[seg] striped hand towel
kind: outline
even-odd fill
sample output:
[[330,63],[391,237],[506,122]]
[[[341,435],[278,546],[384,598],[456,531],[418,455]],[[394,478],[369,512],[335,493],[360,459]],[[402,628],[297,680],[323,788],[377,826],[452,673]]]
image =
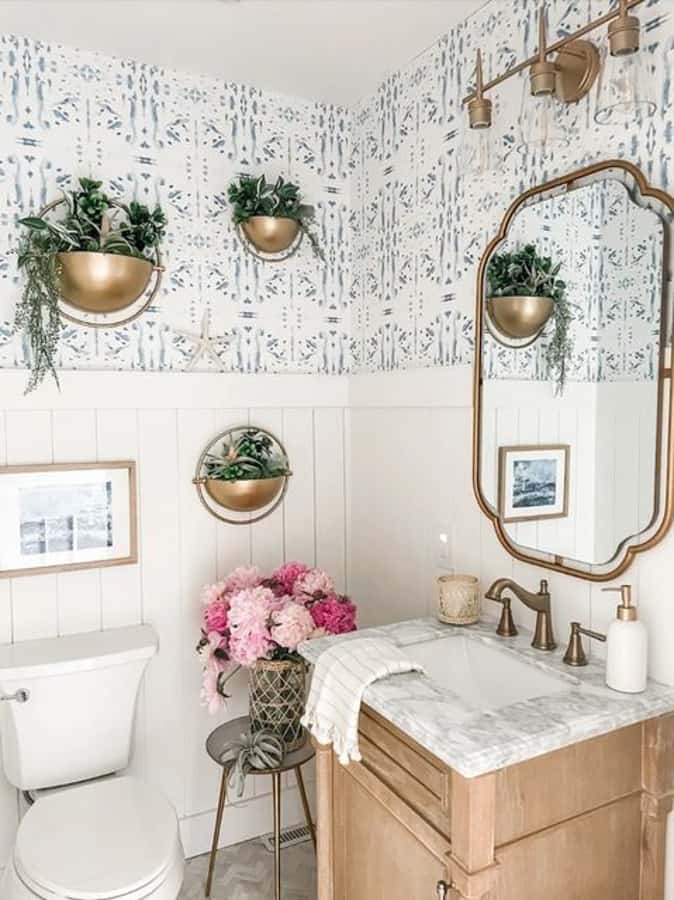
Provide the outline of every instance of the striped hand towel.
[[358,722],[362,696],[367,686],[377,680],[391,675],[414,671],[424,671],[422,666],[407,659],[402,651],[390,641],[379,638],[364,637],[340,641],[323,652],[317,660],[305,713],[301,722],[321,744],[332,745],[342,764],[361,760],[358,741]]

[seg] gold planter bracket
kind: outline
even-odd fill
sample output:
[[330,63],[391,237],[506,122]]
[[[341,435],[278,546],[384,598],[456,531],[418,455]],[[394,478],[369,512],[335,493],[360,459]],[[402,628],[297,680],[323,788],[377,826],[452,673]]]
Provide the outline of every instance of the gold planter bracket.
[[[152,305],[159,291],[164,269],[159,248],[155,247],[155,261],[115,254],[108,254],[98,251],[69,251],[57,254],[60,271],[59,275],[61,299],[60,310],[62,317],[71,323],[90,328],[116,328],[130,323],[139,317]],[[61,199],[50,202],[37,214],[43,219],[53,210],[65,201]],[[112,205],[119,208],[121,203],[112,200]],[[122,318],[112,318],[115,313],[122,313]],[[154,285],[149,286],[154,276]],[[93,318],[83,318],[84,314]],[[131,313],[126,312],[135,306]]]
[[193,480],[200,502],[214,517],[227,524],[240,525],[247,525],[260,521],[270,515],[282,502],[286,494],[291,473],[268,478],[227,481],[209,478],[205,472],[206,459],[222,442],[235,433],[251,429],[268,436],[287,462],[288,457],[284,447],[277,437],[265,429],[257,426],[242,425],[229,428],[219,433],[209,442],[200,455]]

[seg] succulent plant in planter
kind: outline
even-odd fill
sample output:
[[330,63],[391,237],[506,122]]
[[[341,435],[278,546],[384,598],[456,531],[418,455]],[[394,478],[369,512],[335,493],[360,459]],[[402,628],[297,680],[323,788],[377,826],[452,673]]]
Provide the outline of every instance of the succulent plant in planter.
[[279,176],[274,183],[267,182],[264,174],[258,177],[243,175],[228,187],[228,198],[232,206],[234,222],[242,227],[249,241],[260,251],[268,253],[277,253],[285,251],[292,245],[300,231],[306,234],[316,255],[322,258],[323,254],[312,228],[314,217],[314,208],[301,202],[299,187]]
[[26,393],[36,388],[48,372],[58,381],[54,362],[62,325],[60,299],[85,312],[104,313],[125,308],[143,294],[149,283],[153,270],[152,255],[164,237],[167,218],[158,206],[153,210],[133,200],[127,205],[113,200],[101,190],[102,182],[81,178],[77,190],[64,193],[65,217],[53,222],[41,216],[25,217],[18,222],[28,230],[19,246],[18,265],[25,278],[23,293],[16,310],[15,327],[25,331],[31,348],[32,370]]
[[546,356],[549,377],[556,380],[558,392],[562,392],[566,378],[566,368],[571,352],[569,329],[571,318],[570,306],[566,294],[566,283],[558,277],[561,267],[560,263],[555,264],[551,258],[540,255],[533,244],[527,244],[512,252],[495,253],[491,258],[486,271],[488,291],[487,310],[492,321],[500,332],[507,337],[517,339],[534,339],[543,329],[549,319],[554,318],[554,328]]
[[268,434],[257,428],[243,428],[234,431],[225,438],[218,453],[208,452],[205,457],[203,467],[206,490],[215,501],[226,508],[242,512],[253,511],[262,507],[277,497],[283,486],[284,480],[290,473],[288,460]]

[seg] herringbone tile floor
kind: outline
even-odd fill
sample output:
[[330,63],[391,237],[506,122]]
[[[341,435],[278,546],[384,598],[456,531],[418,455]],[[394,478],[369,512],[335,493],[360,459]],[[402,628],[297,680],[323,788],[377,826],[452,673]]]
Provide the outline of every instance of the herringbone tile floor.
[[[254,840],[220,850],[217,859],[211,900],[270,900],[273,896],[273,854],[268,852],[259,842]],[[316,869],[314,852],[311,841],[282,850],[283,900],[316,900]],[[203,900],[208,863],[208,855],[203,855],[187,861],[185,881],[178,900]]]

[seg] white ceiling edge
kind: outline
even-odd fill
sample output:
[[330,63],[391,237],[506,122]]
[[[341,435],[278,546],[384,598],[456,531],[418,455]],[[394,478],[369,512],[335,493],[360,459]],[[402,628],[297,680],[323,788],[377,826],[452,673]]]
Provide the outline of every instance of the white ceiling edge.
[[489,0],[187,0],[168,2],[161,0],[0,0],[0,31],[52,43],[150,63],[166,68],[254,86],[272,92],[350,107],[374,93],[387,75],[407,64]]

